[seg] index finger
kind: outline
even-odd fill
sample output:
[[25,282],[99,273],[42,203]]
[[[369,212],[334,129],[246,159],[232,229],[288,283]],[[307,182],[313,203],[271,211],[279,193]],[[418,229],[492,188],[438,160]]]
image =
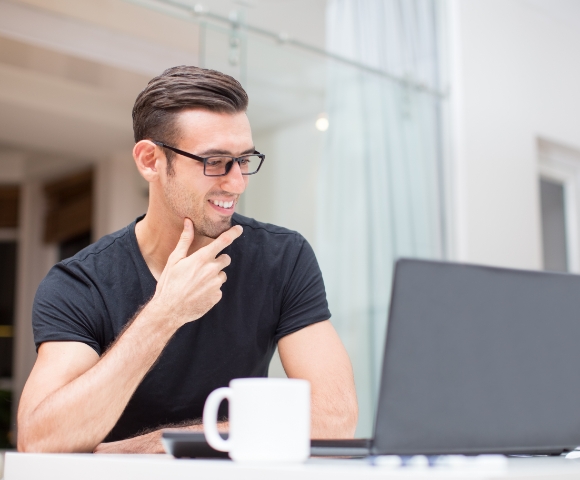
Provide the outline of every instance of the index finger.
[[204,251],[213,258],[215,258],[219,252],[220,252],[229,245],[242,234],[243,228],[239,225],[237,225],[232,227],[228,230],[224,232],[211,243],[203,248]]

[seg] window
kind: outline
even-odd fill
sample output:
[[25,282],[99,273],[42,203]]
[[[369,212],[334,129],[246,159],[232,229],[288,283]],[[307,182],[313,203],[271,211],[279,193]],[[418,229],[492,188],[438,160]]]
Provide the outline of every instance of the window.
[[48,243],[58,243],[58,259],[62,260],[71,257],[91,243],[92,206],[93,188],[93,175],[92,170],[87,170],[57,180],[45,185],[45,191],[48,207],[45,222],[44,240]]
[[0,186],[0,193],[0,448],[11,448],[10,433],[11,428],[13,357],[14,344],[13,340],[15,309],[15,297],[17,254],[19,191],[19,186]]
[[540,183],[541,214],[542,228],[543,262],[544,269],[554,271],[560,271],[564,272],[568,271],[568,251],[566,235],[565,202],[565,187],[563,183],[549,179],[541,178]]

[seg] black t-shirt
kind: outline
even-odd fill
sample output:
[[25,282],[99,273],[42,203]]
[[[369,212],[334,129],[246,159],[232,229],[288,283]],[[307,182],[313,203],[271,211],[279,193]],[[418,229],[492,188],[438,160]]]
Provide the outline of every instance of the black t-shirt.
[[[231,258],[231,263],[225,270],[228,279],[222,287],[223,297],[209,312],[202,317],[181,327],[167,345],[157,362],[140,384],[106,441],[121,440],[145,431],[202,417],[204,401],[212,390],[229,384],[230,379],[245,377],[266,377],[277,340],[306,326],[330,318],[323,281],[313,250],[305,239],[296,232],[234,214],[232,223],[244,226],[243,234],[224,250]],[[101,356],[141,306],[147,303],[155,293],[156,283],[139,249],[135,234],[137,220],[125,228],[102,238],[74,256],[55,265],[39,286],[34,303],[32,321],[36,346],[48,341],[83,341]]]

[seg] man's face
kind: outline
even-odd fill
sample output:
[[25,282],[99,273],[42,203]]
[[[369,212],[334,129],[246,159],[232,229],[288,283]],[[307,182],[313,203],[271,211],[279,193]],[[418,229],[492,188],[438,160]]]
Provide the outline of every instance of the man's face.
[[[227,175],[215,177],[205,176],[202,162],[179,155],[174,153],[171,172],[164,175],[163,187],[166,203],[171,212],[182,221],[187,217],[193,221],[196,235],[201,235],[211,238],[215,238],[231,227],[231,219],[240,196],[244,191],[248,182],[248,176],[242,176],[239,165],[235,162]],[[180,136],[171,146],[202,157],[221,154],[235,156],[254,152],[254,147],[249,122],[245,113],[228,114],[224,113],[216,113],[200,109],[181,111],[177,121],[177,125]]]

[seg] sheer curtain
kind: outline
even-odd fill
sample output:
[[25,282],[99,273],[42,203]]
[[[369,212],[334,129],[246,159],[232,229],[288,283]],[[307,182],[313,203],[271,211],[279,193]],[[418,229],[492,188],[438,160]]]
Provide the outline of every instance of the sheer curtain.
[[332,52],[426,87],[422,89],[341,63],[330,61],[328,69],[326,111],[329,121],[325,150],[319,173],[317,213],[316,249],[325,280],[333,321],[349,352],[354,367],[360,411],[358,435],[371,435],[384,342],[393,263],[400,256],[438,258],[445,254],[442,199],[442,159],[440,119],[440,97],[428,92],[439,88],[438,54],[438,4],[436,0],[329,0],[327,5],[327,49]]

